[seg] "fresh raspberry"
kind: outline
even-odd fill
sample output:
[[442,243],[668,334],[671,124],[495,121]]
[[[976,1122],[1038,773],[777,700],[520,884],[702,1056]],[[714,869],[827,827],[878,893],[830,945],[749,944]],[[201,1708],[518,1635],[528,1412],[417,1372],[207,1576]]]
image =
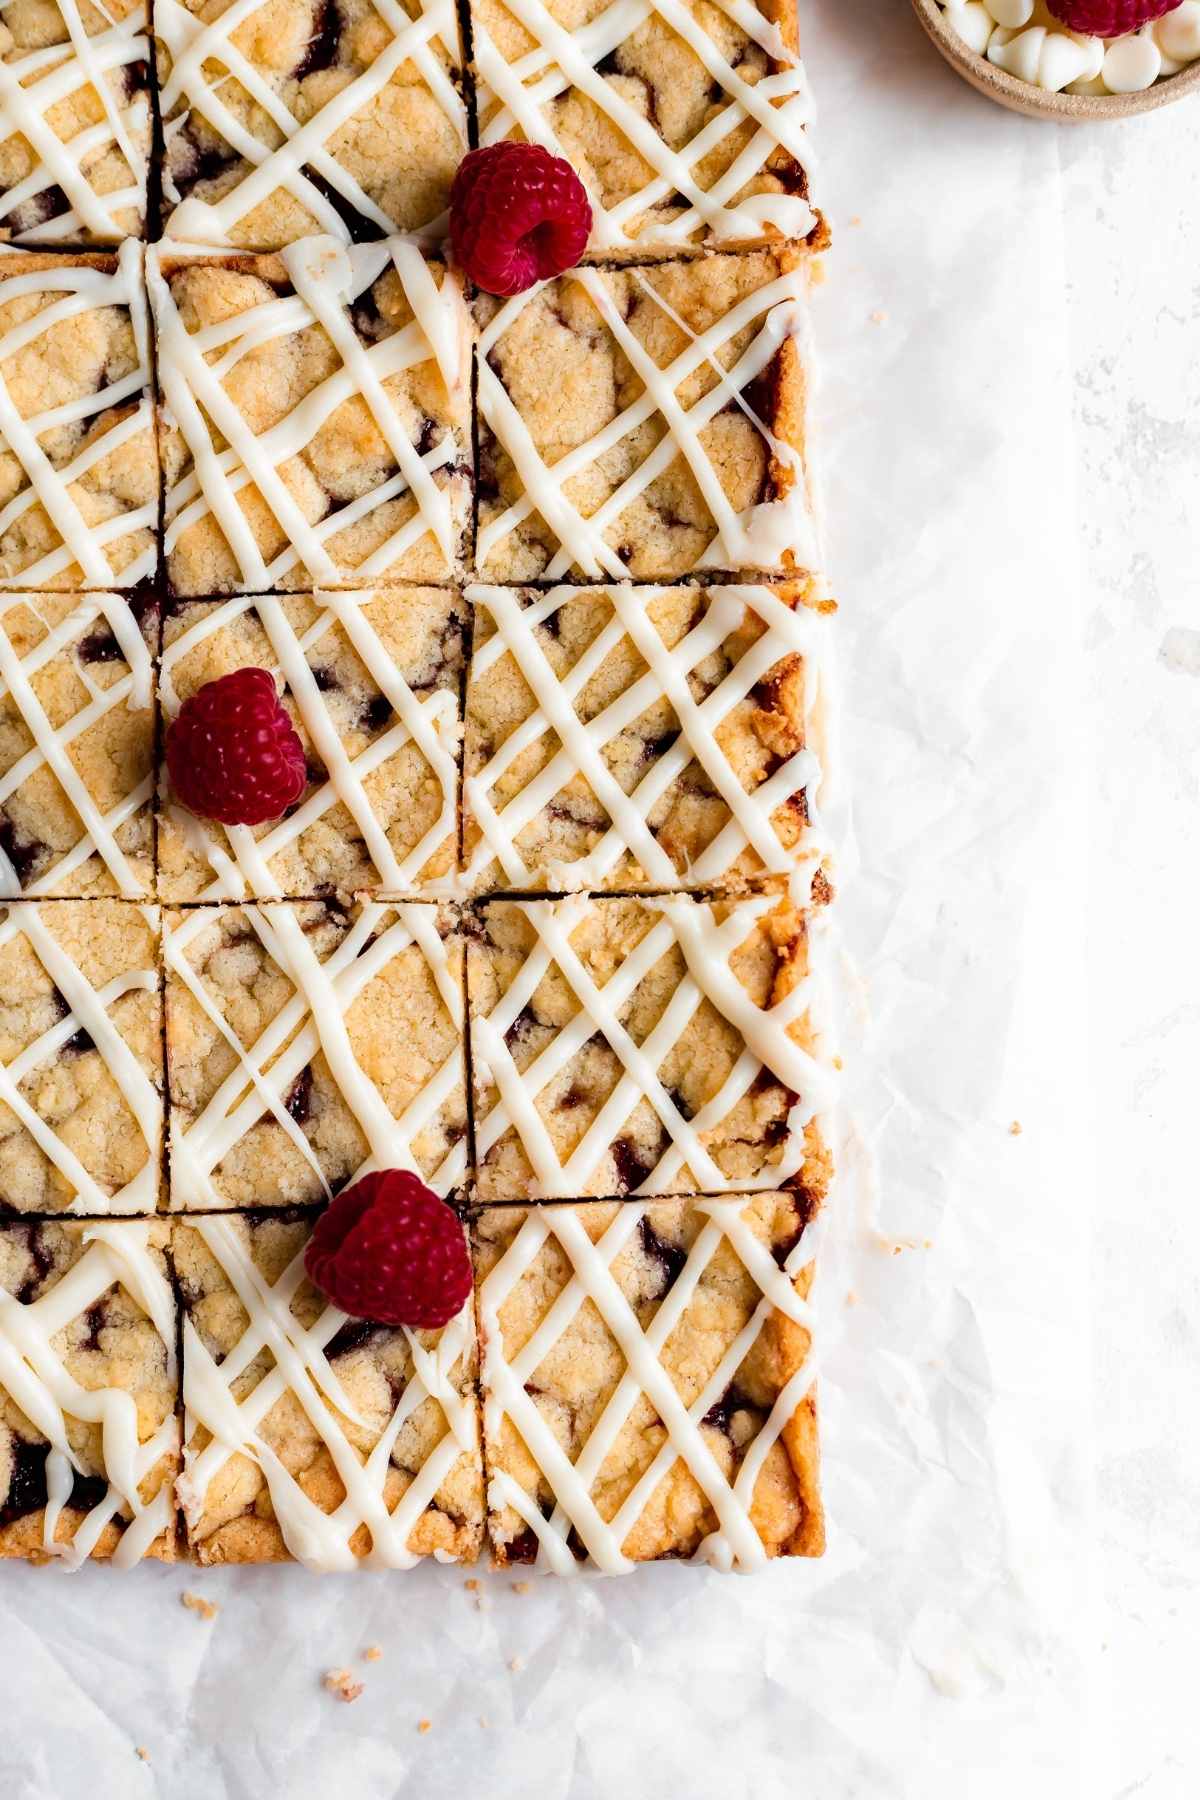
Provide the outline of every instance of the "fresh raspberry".
[[472,280],[485,291],[504,298],[524,291],[538,281],[550,279],[576,264],[586,248],[593,216],[583,185],[570,164],[535,143],[503,142],[469,152],[459,165],[451,190],[450,233],[455,259]]
[[1086,35],[1109,38],[1128,34],[1176,9],[1181,0],[1047,0],[1050,12],[1070,30]]
[[336,1307],[353,1316],[390,1325],[429,1329],[443,1326],[460,1312],[472,1290],[472,1273],[462,1225],[451,1207],[409,1172],[390,1170],[368,1175],[335,1198],[318,1221],[304,1255],[308,1276]]
[[166,734],[166,761],[176,796],[192,813],[230,825],[256,825],[279,818],[303,793],[307,779],[303,744],[277,697],[274,678],[266,669],[251,667],[238,670],[208,682],[184,703]]

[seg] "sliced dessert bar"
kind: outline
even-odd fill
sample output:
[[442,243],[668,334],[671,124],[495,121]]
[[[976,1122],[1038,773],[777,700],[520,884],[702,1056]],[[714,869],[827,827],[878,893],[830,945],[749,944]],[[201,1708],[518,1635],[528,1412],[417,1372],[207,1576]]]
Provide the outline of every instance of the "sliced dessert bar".
[[167,1224],[139,1220],[116,1223],[25,1223],[0,1225],[0,1557],[57,1558],[69,1566],[95,1556],[126,1567],[147,1556],[173,1561],[175,1551],[174,1479],[179,1467],[180,1432],[177,1418],[176,1309],[165,1256]]
[[156,50],[165,133],[165,226],[176,242],[275,250],[313,232],[328,232],[349,243],[400,232],[441,235],[453,174],[467,147],[467,120],[462,88],[455,0],[206,0],[155,0]]
[[145,232],[148,163],[152,133],[146,5],[135,0],[6,0],[0,38],[0,235],[23,245],[46,247],[60,243],[114,245]]
[[478,573],[503,582],[569,577],[665,580],[693,571],[786,572],[819,566],[806,466],[808,368],[807,257],[795,246],[743,255],[719,255],[616,271],[582,267],[505,302],[481,295],[475,303],[480,328]]
[[173,902],[255,895],[300,897],[371,891],[403,895],[424,889],[453,874],[457,857],[460,697],[467,615],[461,599],[448,589],[397,588],[176,604],[165,621],[160,697],[165,722],[205,683],[245,666],[266,667],[282,682],[282,700],[304,744],[310,782],[298,805],[273,825],[229,828],[198,819],[176,802],[165,781],[158,841],[160,895]]
[[159,1199],[162,1134],[162,1022],[156,909],[110,900],[67,900],[42,904],[15,900],[0,909],[0,1213],[128,1214],[154,1212]]
[[469,0],[482,145],[516,137],[543,144],[572,163],[587,188],[593,211],[592,250],[610,256],[626,251],[760,242],[765,238],[823,236],[823,228],[808,202],[812,152],[805,128],[814,116],[808,81],[798,55],[795,0],[509,0]]
[[181,597],[367,584],[380,578],[443,579],[457,571],[470,505],[470,321],[457,277],[403,242],[343,248],[326,236],[291,246],[279,257],[187,261],[151,252],[148,271],[156,324],[165,476],[165,550],[171,590]]
[[0,587],[73,590],[132,586],[156,574],[159,477],[150,386],[150,344],[140,245],[127,241],[117,256],[0,256]]
[[785,586],[530,589],[470,588],[476,623],[466,710],[464,820],[467,878],[474,891],[607,889],[736,886],[767,873],[788,873],[805,851],[820,854],[814,838],[825,619],[807,583]]
[[183,1343],[187,1441],[180,1495],[192,1552],[202,1564],[300,1560],[321,1571],[360,1566],[406,1567],[427,1554],[444,1561],[474,1561],[483,1537],[483,1490],[475,1383],[477,1357],[472,1303],[440,1331],[412,1331],[351,1319],[325,1301],[304,1275],[303,1255],[312,1224],[304,1218],[249,1216],[201,1219],[175,1228],[173,1250],[185,1318]]
[[812,1272],[807,1207],[794,1193],[767,1192],[750,1199],[581,1204],[486,1209],[473,1226],[481,1345],[485,1453],[489,1471],[489,1535],[499,1563],[533,1562],[568,1574],[584,1556],[609,1574],[658,1558],[699,1558],[723,1567],[754,1567],[777,1555],[818,1556],[824,1548],[809,1293]]
[[828,1160],[816,1117],[828,1102],[828,1076],[819,1059],[809,964],[810,919],[780,893],[738,899],[614,898],[488,902],[479,909],[479,933],[468,946],[478,1197],[483,1201],[740,1191],[791,1186],[817,1198],[828,1183]]
[[166,1033],[171,1120],[170,1205],[176,1211],[279,1206],[320,1201],[371,1169],[414,1169],[442,1194],[462,1185],[467,1173],[461,942],[450,913],[428,905],[364,903],[349,911],[328,902],[192,909],[165,915]]

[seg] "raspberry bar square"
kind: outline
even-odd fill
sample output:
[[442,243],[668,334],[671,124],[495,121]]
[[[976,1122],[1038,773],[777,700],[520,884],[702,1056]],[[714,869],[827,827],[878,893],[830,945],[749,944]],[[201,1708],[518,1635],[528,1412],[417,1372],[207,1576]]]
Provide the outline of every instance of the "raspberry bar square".
[[463,1047],[462,946],[451,912],[430,905],[361,903],[349,911],[333,903],[304,902],[193,909],[165,915],[166,1045],[171,1114],[170,1207],[178,1212],[319,1203],[371,1169],[410,1168],[445,1195],[465,1181],[467,1117]]
[[594,897],[484,903],[468,952],[478,1198],[485,1203],[531,1199],[736,1192],[792,1186],[815,1201],[825,1192],[830,1167],[817,1117],[829,1105],[829,1077],[820,1059],[808,941],[821,916],[804,914],[785,894],[770,891],[736,899]]
[[814,116],[810,88],[798,54],[795,0],[584,0],[469,0],[481,145],[517,137],[542,144],[570,162],[584,181],[593,210],[592,251],[611,258],[629,252],[755,243],[774,237],[823,240],[824,228],[810,205],[809,179],[815,165],[806,129]]
[[302,1257],[312,1229],[309,1218],[243,1216],[203,1218],[175,1227],[173,1249],[183,1306],[187,1444],[180,1493],[192,1554],[203,1564],[301,1560],[317,1570],[410,1566],[425,1555],[444,1561],[475,1561],[482,1543],[484,1506],[476,1389],[477,1355],[472,1301],[443,1329],[412,1331],[349,1318],[327,1302],[305,1277]]
[[458,572],[470,507],[470,321],[458,277],[401,241],[344,249],[328,237],[307,239],[275,257],[182,260],[151,251],[148,273],[157,334],[165,497],[165,555],[171,591],[179,598],[365,585],[384,579],[442,580]]
[[571,1573],[584,1558],[609,1574],[660,1558],[693,1558],[724,1568],[760,1566],[776,1556],[819,1556],[824,1549],[809,1293],[813,1270],[807,1208],[795,1193],[765,1192],[749,1199],[578,1204],[487,1209],[473,1225],[481,1341],[484,1438],[489,1471],[489,1536],[499,1564],[535,1562],[556,1573]]
[[152,134],[147,6],[125,0],[53,0],[6,0],[0,40],[0,236],[26,246],[45,247],[61,244],[113,245],[145,235],[148,167]]
[[166,618],[159,694],[165,722],[204,684],[243,667],[268,668],[282,683],[282,700],[304,744],[310,782],[298,804],[274,825],[229,828],[195,817],[174,799],[165,777],[158,838],[159,894],[172,902],[236,897],[247,891],[259,897],[320,897],[378,890],[400,895],[429,889],[452,878],[457,857],[460,697],[467,615],[461,599],[448,589],[397,588],[177,604]]
[[467,589],[476,612],[466,710],[464,817],[466,876],[474,891],[737,887],[768,873],[787,874],[805,855],[815,878],[820,856],[815,819],[825,617],[811,584],[659,588]]
[[455,0],[249,0],[156,0],[154,16],[165,142],[165,229],[178,242],[262,250],[278,249],[316,231],[353,243],[399,233],[441,237],[453,174],[468,145]]
[[786,573],[820,566],[806,461],[809,259],[797,247],[739,255],[719,255],[619,271],[582,267],[506,302],[481,295],[475,303],[480,328],[477,568],[482,577],[498,582],[583,578],[664,581],[694,572]]
[[159,476],[150,385],[150,344],[140,245],[127,241],[116,258],[97,255],[9,255],[0,257],[0,588],[70,590],[132,588],[156,573]]
[[166,1257],[167,1223],[132,1219],[119,1222],[0,1224],[0,1557],[77,1566],[89,1557],[127,1568],[146,1556],[170,1562],[175,1558],[174,1480],[180,1465],[180,1433],[177,1419],[176,1308]]
[[153,656],[157,640],[157,611],[153,602],[103,595],[46,594],[0,595],[0,882],[7,893],[36,896],[121,895],[127,898],[152,897],[154,885],[151,807],[154,757]]
[[0,908],[0,1193],[0,1213],[134,1214],[154,1212],[159,1202],[162,1145],[162,1029],[157,910],[116,900],[66,900],[42,904],[14,900]]

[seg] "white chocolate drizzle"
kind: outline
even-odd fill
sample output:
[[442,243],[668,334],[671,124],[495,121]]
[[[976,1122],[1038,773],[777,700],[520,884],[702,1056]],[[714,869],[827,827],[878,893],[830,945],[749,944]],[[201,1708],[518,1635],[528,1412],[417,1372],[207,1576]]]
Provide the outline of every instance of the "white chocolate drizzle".
[[[367,616],[371,594],[327,591],[314,595],[319,615],[299,636],[291,625],[284,603],[273,597],[241,597],[208,608],[163,651],[160,673],[160,700],[166,722],[177,716],[180,703],[173,681],[176,667],[198,644],[253,608],[272,648],[275,674],[282,676],[327,777],[296,809],[257,835],[244,828],[225,828],[212,821],[200,821],[175,804],[167,808],[172,821],[215,872],[201,899],[280,898],[283,893],[271,868],[272,859],[296,845],[304,832],[339,802],[351,816],[374,867],[377,887],[392,894],[412,893],[426,865],[456,834],[460,725],[457,692],[435,687],[424,695],[413,693]],[[391,722],[353,759],[345,750],[306,657],[334,630],[339,628],[393,712]],[[398,856],[374,811],[364,781],[411,743],[418,749],[442,796],[438,818],[406,853]],[[422,883],[425,892],[433,891],[437,883]]]
[[[303,239],[282,253],[295,295],[271,299],[191,333],[178,312],[158,247],[147,258],[147,277],[158,333],[158,372],[168,424],[179,428],[193,465],[166,493],[164,550],[169,557],[185,531],[211,513],[239,567],[239,591],[267,592],[298,570],[316,586],[346,586],[402,571],[403,558],[431,533],[447,574],[457,567],[453,466],[464,456],[470,377],[470,323],[458,277],[442,268],[439,281],[415,245],[398,240],[347,249],[328,236]],[[368,493],[310,522],[282,476],[284,465],[302,454],[340,406],[356,398],[366,407],[396,461],[395,471]],[[251,350],[315,327],[325,330],[341,364],[271,428],[257,436],[222,385],[223,376]],[[422,455],[385,385],[387,378],[433,362],[444,380],[451,416],[463,423],[440,431],[439,440]],[[363,344],[349,317],[354,302],[391,264],[414,318],[378,343]],[[339,565],[328,541],[389,501],[410,494],[416,510],[352,570]],[[285,547],[267,563],[238,497],[250,486],[261,496],[286,538]]]
[[[771,229],[788,238],[806,238],[817,220],[806,198],[790,193],[743,194],[780,150],[812,180],[816,163],[807,129],[816,114],[804,66],[753,0],[717,0],[721,11],[775,66],[756,83],[747,82],[722,52],[689,0],[618,0],[582,24],[566,28],[540,0],[504,0],[504,4],[536,46],[509,65],[476,10],[471,14],[482,144],[487,145],[518,134],[573,162],[577,160],[554,132],[554,106],[566,96],[581,94],[634,149],[652,173],[643,186],[606,206],[594,183],[585,181],[593,213],[592,251],[668,246],[685,248],[696,242],[758,241]],[[606,79],[597,67],[656,15],[690,50],[721,97],[691,141],[674,149],[618,82]],[[749,123],[755,128],[728,168],[706,188],[698,175],[703,160]],[[660,218],[651,209],[667,200],[681,209],[675,218]]]
[[415,944],[424,956],[440,1000],[460,1037],[463,1030],[462,988],[439,932],[436,909],[426,904],[363,904],[342,940],[323,963],[314,952],[292,904],[274,903],[268,906],[245,905],[241,913],[269,957],[291,983],[295,992],[250,1045],[243,1044],[226,1020],[187,955],[188,948],[214,922],[211,908],[186,911],[164,934],[164,958],[168,974],[184,986],[236,1056],[238,1062],[194,1120],[173,1112],[171,1127],[171,1205],[177,1211],[226,1206],[215,1177],[222,1160],[251,1127],[268,1112],[312,1168],[327,1198],[331,1192],[314,1150],[286,1108],[287,1095],[315,1055],[322,1052],[337,1090],[368,1142],[368,1158],[349,1180],[379,1169],[413,1170],[443,1195],[462,1184],[467,1172],[465,1140],[455,1144],[433,1172],[418,1169],[410,1145],[465,1081],[461,1042],[397,1118],[357,1060],[344,1017],[356,999],[399,953]]
[[[0,447],[18,461],[26,480],[0,509],[0,537],[17,532],[32,509],[41,507],[60,541],[15,575],[0,578],[0,586],[25,588],[130,586],[156,573],[157,494],[93,524],[83,519],[75,485],[94,466],[143,433],[152,440],[154,425],[151,399],[149,335],[140,245],[129,239],[120,248],[114,268],[67,261],[21,274],[19,262],[5,265],[6,278],[0,281],[0,305],[32,296],[48,298],[38,312],[0,332]],[[3,364],[59,324],[104,307],[128,313],[139,358],[135,370],[75,400],[23,418],[3,376]],[[91,441],[64,466],[56,468],[38,440],[49,430],[63,424],[87,422]],[[136,533],[146,534],[146,546],[128,560],[114,563],[112,551]]]
[[[152,1322],[162,1342],[169,1384],[176,1384],[175,1303],[165,1275],[149,1251],[150,1222],[139,1220],[111,1224],[93,1223],[81,1232],[86,1248],[76,1263],[37,1299],[26,1304],[0,1289],[0,1385],[48,1445],[46,1480],[49,1498],[44,1517],[42,1549],[67,1569],[78,1567],[95,1549],[106,1528],[114,1522],[123,1528],[111,1560],[122,1569],[134,1565],[174,1523],[172,1484],[168,1478],[151,1501],[143,1500],[140,1486],[163,1457],[178,1455],[181,1434],[173,1406],[148,1439],[140,1442],[137,1394],[116,1386],[84,1387],[70,1374],[54,1339],[71,1321],[90,1310],[116,1284],[121,1285]],[[85,1514],[70,1540],[57,1542],[55,1534],[71,1495],[74,1473],[85,1474],[69,1441],[69,1420],[100,1426],[106,1496]]]
[[[85,239],[98,243],[117,243],[126,235],[120,214],[132,212],[144,220],[146,204],[146,154],[150,133],[149,93],[136,86],[130,99],[123,99],[122,71],[150,61],[146,6],[135,6],[122,18],[89,36],[77,0],[56,0],[56,9],[67,32],[67,42],[46,45],[0,60],[0,96],[4,137],[23,137],[33,155],[33,172],[0,194],[0,223],[56,186],[68,201],[64,211],[16,233],[19,243],[42,247]],[[104,118],[98,123],[83,126],[64,142],[49,114],[89,89],[98,101]],[[93,187],[89,170],[115,150],[122,157],[128,177],[127,185],[102,194]]]
[[[717,1527],[696,1550],[696,1558],[723,1569],[760,1567],[768,1557],[751,1515],[755,1487],[766,1456],[814,1384],[817,1357],[811,1348],[780,1393],[756,1435],[744,1446],[732,1482],[721,1469],[700,1428],[704,1417],[723,1397],[771,1315],[780,1313],[812,1335],[813,1309],[796,1291],[795,1279],[812,1260],[814,1231],[807,1227],[780,1269],[745,1219],[745,1199],[694,1201],[706,1222],[645,1330],[611,1272],[614,1261],[636,1233],[648,1209],[634,1200],[621,1204],[600,1239],[593,1244],[575,1205],[530,1207],[513,1240],[478,1289],[485,1444],[499,1445],[506,1416],[554,1494],[555,1512],[545,1519],[534,1497],[504,1468],[491,1469],[487,1499],[493,1513],[511,1507],[538,1538],[538,1564],[557,1574],[575,1574],[582,1566],[569,1544],[572,1529],[595,1567],[607,1575],[628,1572],[634,1565],[624,1552],[625,1541],[674,1463],[682,1459],[717,1517]],[[536,1404],[536,1372],[590,1300],[620,1351],[626,1368],[573,1464]],[[760,1299],[691,1404],[686,1405],[660,1355],[695,1295],[705,1269],[725,1240],[760,1290]],[[606,1459],[638,1401],[645,1395],[667,1431],[664,1443],[612,1517],[606,1520],[597,1506],[596,1485]],[[506,1354],[500,1311],[551,1240],[564,1252],[573,1273],[512,1359]]]
[[[800,1173],[805,1159],[805,1127],[833,1104],[833,1077],[820,1054],[799,1044],[789,1028],[804,1021],[813,1026],[820,999],[819,985],[808,971],[785,997],[764,1008],[754,1003],[729,964],[735,953],[779,902],[779,895],[761,894],[730,902],[728,915],[719,923],[712,903],[684,895],[607,902],[576,895],[563,900],[515,902],[535,933],[534,947],[490,1013],[474,1012],[470,1024],[478,1094],[487,1083],[475,1124],[479,1165],[507,1133],[515,1131],[532,1169],[529,1198],[564,1198],[592,1194],[611,1148],[638,1105],[647,1102],[669,1139],[657,1163],[634,1191],[637,1197],[683,1192],[748,1192],[778,1188]],[[796,1095],[776,1160],[767,1161],[752,1175],[726,1176],[707,1144],[764,1069]],[[740,1033],[745,1045],[713,1095],[691,1119],[685,1118],[658,1072],[705,1000]],[[598,1033],[621,1067],[619,1079],[574,1148],[562,1160],[536,1103],[538,1095]],[[602,985],[598,986],[570,941],[591,908],[613,905],[637,906],[658,919]],[[522,1073],[505,1038],[545,977],[553,973],[567,986],[578,1008]],[[682,953],[687,969],[650,1034],[639,1045],[621,1021],[621,1008],[674,946]]]
[[[184,1470],[178,1484],[179,1503],[194,1533],[203,1523],[207,1491],[218,1474],[236,1454],[247,1457],[262,1473],[283,1539],[292,1557],[316,1572],[348,1571],[357,1567],[410,1568],[419,1558],[409,1546],[411,1533],[462,1455],[478,1458],[478,1424],[473,1381],[460,1393],[454,1379],[457,1367],[474,1354],[474,1305],[469,1301],[428,1350],[404,1327],[413,1370],[388,1422],[365,1459],[346,1434],[342,1419],[362,1425],[328,1360],[325,1349],[349,1320],[338,1308],[327,1306],[307,1329],[291,1308],[305,1277],[302,1250],[271,1286],[255,1263],[244,1232],[233,1221],[209,1217],[189,1221],[219,1265],[247,1315],[247,1326],[235,1346],[217,1363],[188,1317],[183,1330],[186,1439]],[[323,1442],[346,1493],[343,1501],[331,1514],[320,1510],[281,1461],[262,1429],[276,1404],[290,1394]],[[447,1430],[391,1512],[384,1495],[392,1448],[404,1424],[428,1398],[441,1407]],[[264,1350],[274,1365],[250,1391],[237,1399],[234,1386]],[[351,1548],[351,1539],[364,1524],[370,1533],[371,1549],[361,1558]],[[197,1426],[210,1434],[202,1449],[194,1446]]]
[[[538,515],[558,541],[544,574],[555,581],[576,570],[589,579],[622,579],[627,572],[620,553],[622,513],[679,458],[687,464],[713,519],[714,534],[695,566],[738,571],[820,567],[820,554],[805,462],[799,447],[783,440],[751,410],[742,390],[765,371],[786,343],[791,343],[806,371],[811,361],[810,327],[805,297],[808,276],[802,265],[765,282],[702,332],[694,333],[657,291],[652,272],[615,275],[580,267],[557,281],[576,284],[586,292],[613,341],[641,382],[643,391],[600,430],[549,465],[488,358],[540,287],[505,302],[479,337],[478,402],[481,417],[511,459],[524,488],[521,497],[479,526],[477,560],[481,571],[504,558],[504,540],[531,514]],[[732,402],[765,439],[783,494],[737,513],[702,442],[703,429]],[[566,491],[572,479],[595,467],[605,455],[651,419],[659,420],[665,431],[656,446],[593,512],[584,516]],[[613,281],[633,280],[685,336],[686,346],[665,369],[658,366],[632,331],[612,295]],[[686,407],[678,390],[703,366],[718,377],[708,392]],[[718,361],[720,351],[746,328],[754,328],[749,343],[730,369]]]
[[[179,0],[155,0],[155,33],[170,53],[171,67],[160,96],[168,141],[195,112],[250,168],[217,199],[206,201],[193,194],[182,200],[169,185],[167,198],[179,201],[169,216],[170,232],[177,240],[228,248],[246,216],[280,190],[306,210],[316,229],[348,242],[348,225],[323,188],[331,188],[383,237],[399,228],[328,147],[329,141],[383,92],[407,63],[414,68],[452,126],[465,155],[467,147],[467,110],[450,71],[459,61],[455,0],[419,0],[412,18],[400,0],[373,0],[374,11],[392,36],[364,70],[336,87],[324,104],[302,119],[295,116],[273,84],[234,43],[234,34],[262,12],[258,30],[273,30],[264,0],[234,0],[216,18],[208,19]],[[265,142],[226,106],[222,91],[231,81],[250,97],[276,144]],[[422,234],[436,238],[445,232],[444,214],[423,224]]]
[[[100,989],[95,990],[45,920],[40,907],[31,901],[9,902],[0,921],[0,950],[22,935],[68,1008],[66,1015],[0,1067],[0,1097],[51,1164],[73,1188],[75,1197],[67,1211],[94,1214],[152,1212],[158,1199],[163,1124],[162,1097],[114,1023],[109,1010],[126,992],[158,992],[159,978],[157,968],[133,969],[115,976]],[[107,1068],[145,1146],[146,1156],[137,1174],[113,1194],[104,1189],[53,1125],[39,1114],[20,1090],[21,1081],[56,1058],[79,1030],[87,1033]],[[143,906],[139,909],[157,938],[158,909]],[[94,910],[98,903],[89,901],[74,903]]]
[[[615,585],[596,590],[561,587],[539,595],[485,586],[468,587],[466,599],[486,612],[495,630],[474,647],[471,687],[483,690],[503,657],[511,656],[536,702],[534,709],[464,781],[464,807],[481,836],[467,863],[465,881],[476,886],[497,866],[502,877],[491,886],[578,890],[625,884],[625,857],[637,860],[643,885],[666,889],[686,882],[702,887],[718,884],[749,850],[754,857],[752,873],[791,873],[801,855],[811,876],[826,853],[817,812],[821,767],[810,742],[821,709],[826,621],[821,614],[761,585],[723,585],[696,595],[700,616],[680,642],[668,647],[651,617],[653,601],[668,589]],[[719,726],[783,658],[801,658],[806,743],[749,793],[718,743]],[[681,871],[650,828],[650,815],[663,796],[694,762],[727,808],[728,820],[689,868]],[[517,840],[559,793],[582,776],[611,821],[591,852],[575,861],[538,863],[535,849],[523,853]],[[604,747],[665,696],[671,704],[678,735],[627,795],[605,764]],[[567,603],[593,605],[608,622],[561,678],[547,659],[536,630]],[[598,671],[629,639],[644,667],[631,685],[585,723],[577,704]],[[761,634],[703,700],[693,698],[688,676],[742,627],[749,613],[763,626]],[[559,748],[521,790],[498,807],[491,796],[514,762],[548,736]],[[803,794],[808,821],[801,850],[784,845],[772,820],[778,807]]]

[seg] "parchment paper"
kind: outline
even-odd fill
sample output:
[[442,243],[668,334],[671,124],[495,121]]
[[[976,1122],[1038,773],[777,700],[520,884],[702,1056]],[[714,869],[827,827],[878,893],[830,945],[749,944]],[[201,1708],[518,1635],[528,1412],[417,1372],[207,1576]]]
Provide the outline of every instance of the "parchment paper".
[[[801,0],[802,33],[822,107],[823,193],[838,236],[828,282],[819,299],[826,515],[840,619],[841,733],[828,810],[841,839],[847,1136],[822,1275],[825,1484],[831,1543],[825,1560],[738,1578],[672,1565],[611,1582],[535,1580],[527,1593],[481,1569],[317,1579],[297,1570],[0,1571],[0,1791],[7,1799],[346,1800],[603,1800],[898,1796],[922,1800],[1068,1796],[1077,1789],[1088,1634],[1087,1232],[1092,1144],[1082,1087],[1087,1025],[1082,976],[1078,613],[1059,164],[1054,132],[992,110],[943,70],[900,0]],[[352,1667],[366,1691],[344,1706],[320,1687],[325,1669]],[[188,1587],[221,1605],[211,1624],[179,1605]]]

